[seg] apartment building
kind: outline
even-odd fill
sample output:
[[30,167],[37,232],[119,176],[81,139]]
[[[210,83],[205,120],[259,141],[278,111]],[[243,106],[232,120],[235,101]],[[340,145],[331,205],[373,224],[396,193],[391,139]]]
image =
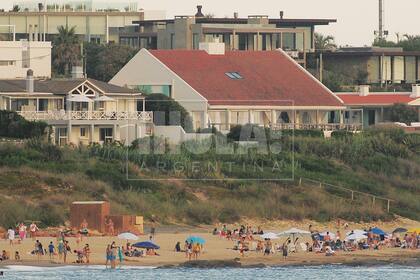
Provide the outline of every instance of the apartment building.
[[36,74],[35,78],[51,78],[51,42],[37,42],[24,40],[22,41],[0,41],[0,79],[24,79],[28,70],[32,69]]
[[142,20],[133,22],[136,26],[121,29],[119,39],[120,43],[142,48],[153,49],[186,49],[191,50],[198,49],[200,43],[217,41],[224,43],[227,51],[236,50],[245,50],[268,51],[281,48],[294,57],[304,60],[304,53],[314,51],[314,37],[315,27],[319,25],[327,25],[337,21],[333,19],[290,19],[283,17],[285,13],[281,12],[279,18],[270,18],[264,15],[251,15],[246,18],[240,18],[236,12],[232,18],[217,18],[205,16],[202,11],[202,6],[198,6],[196,15],[190,16],[177,16],[173,19],[161,20]]
[[161,11],[149,11],[139,10],[136,3],[120,3],[104,2],[107,6],[97,7],[90,1],[75,1],[61,2],[57,4],[53,1],[38,1],[41,2],[23,3],[19,4],[11,11],[4,11],[0,12],[0,38],[11,40],[12,34],[15,33],[16,40],[51,41],[58,32],[57,28],[61,26],[75,27],[75,32],[83,41],[102,43],[115,42],[119,42],[119,31],[122,27],[132,25],[134,21],[139,21],[147,19],[160,19],[165,17],[165,12]]

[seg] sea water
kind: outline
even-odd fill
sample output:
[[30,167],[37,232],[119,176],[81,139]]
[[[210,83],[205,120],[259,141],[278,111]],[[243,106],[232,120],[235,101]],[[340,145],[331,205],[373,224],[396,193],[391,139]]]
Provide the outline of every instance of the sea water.
[[262,279],[266,280],[273,279],[279,279],[296,280],[300,279],[323,280],[337,279],[352,280],[366,279],[373,280],[380,280],[384,279],[389,280],[420,280],[420,268],[395,266],[367,267],[350,267],[338,265],[328,265],[330,266],[306,267],[289,267],[243,268],[203,269],[178,268],[172,269],[159,269],[144,267],[124,267],[114,270],[106,269],[102,266],[77,267],[75,266],[46,268],[42,267],[12,266],[0,268],[4,275],[0,277],[6,279],[37,279],[48,280],[53,279],[68,280],[73,279],[82,280],[107,279],[118,280],[145,279],[191,280],[200,279],[226,279],[233,280]]

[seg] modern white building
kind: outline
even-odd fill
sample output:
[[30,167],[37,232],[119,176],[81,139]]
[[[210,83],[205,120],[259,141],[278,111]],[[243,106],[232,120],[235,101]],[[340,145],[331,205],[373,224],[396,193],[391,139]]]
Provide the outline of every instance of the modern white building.
[[0,41],[0,79],[21,79],[25,78],[28,69],[32,69],[36,74],[35,78],[51,78],[51,42],[39,42],[23,40],[21,41]]
[[345,107],[341,100],[282,50],[270,51],[225,51],[224,43],[202,43],[199,50],[150,50],[142,49],[110,82],[117,85],[124,86],[139,90],[145,93],[162,93],[176,100],[189,111],[193,119],[194,129],[205,128],[214,126],[221,131],[228,131],[232,125],[251,123],[280,129],[285,128],[295,128],[300,129],[318,128],[326,130],[333,130],[353,126],[345,118]]

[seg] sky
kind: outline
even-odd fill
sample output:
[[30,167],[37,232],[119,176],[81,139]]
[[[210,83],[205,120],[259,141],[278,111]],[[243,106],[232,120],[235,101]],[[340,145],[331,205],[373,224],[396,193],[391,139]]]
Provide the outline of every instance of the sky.
[[[337,23],[326,26],[318,27],[317,31],[327,35],[334,35],[337,45],[361,46],[370,45],[374,38],[374,30],[378,30],[378,0],[138,0],[139,7],[149,10],[165,10],[167,17],[171,18],[175,15],[191,15],[195,13],[196,5],[203,5],[203,14],[213,14],[217,17],[233,16],[233,12],[238,12],[240,17],[246,17],[253,14],[266,15],[273,17],[279,17],[279,12],[283,9],[285,18],[328,18],[337,19]],[[389,40],[396,40],[396,33],[405,34],[420,34],[420,26],[418,22],[418,12],[420,8],[420,0],[385,0],[385,29],[389,31]],[[0,0],[0,8],[10,9],[15,2],[22,2],[22,0]],[[105,2],[118,2],[127,3],[133,0],[109,0]],[[35,2],[42,2],[45,0],[35,0]],[[99,0],[96,2],[103,2],[106,0]]]

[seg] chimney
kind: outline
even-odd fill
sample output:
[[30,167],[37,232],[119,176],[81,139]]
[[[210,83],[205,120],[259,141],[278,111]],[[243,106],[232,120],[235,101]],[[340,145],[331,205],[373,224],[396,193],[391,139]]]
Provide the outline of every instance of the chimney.
[[412,87],[412,92],[410,96],[412,98],[420,98],[420,84],[413,84]]
[[82,79],[84,78],[83,67],[81,66],[72,66],[72,72],[71,70],[72,79]]
[[197,8],[197,14],[196,12],[195,17],[201,18],[205,16],[204,15],[202,12],[202,5],[198,5]]
[[368,85],[359,85],[359,95],[362,96],[368,96],[369,94],[369,90],[370,86]]
[[234,18],[237,19],[238,19],[239,16],[238,12],[234,12]]
[[26,92],[29,93],[33,93],[34,91],[34,80],[33,71],[32,69],[28,69],[27,71],[26,84]]
[[280,19],[283,19],[284,17],[284,11],[280,11]]

